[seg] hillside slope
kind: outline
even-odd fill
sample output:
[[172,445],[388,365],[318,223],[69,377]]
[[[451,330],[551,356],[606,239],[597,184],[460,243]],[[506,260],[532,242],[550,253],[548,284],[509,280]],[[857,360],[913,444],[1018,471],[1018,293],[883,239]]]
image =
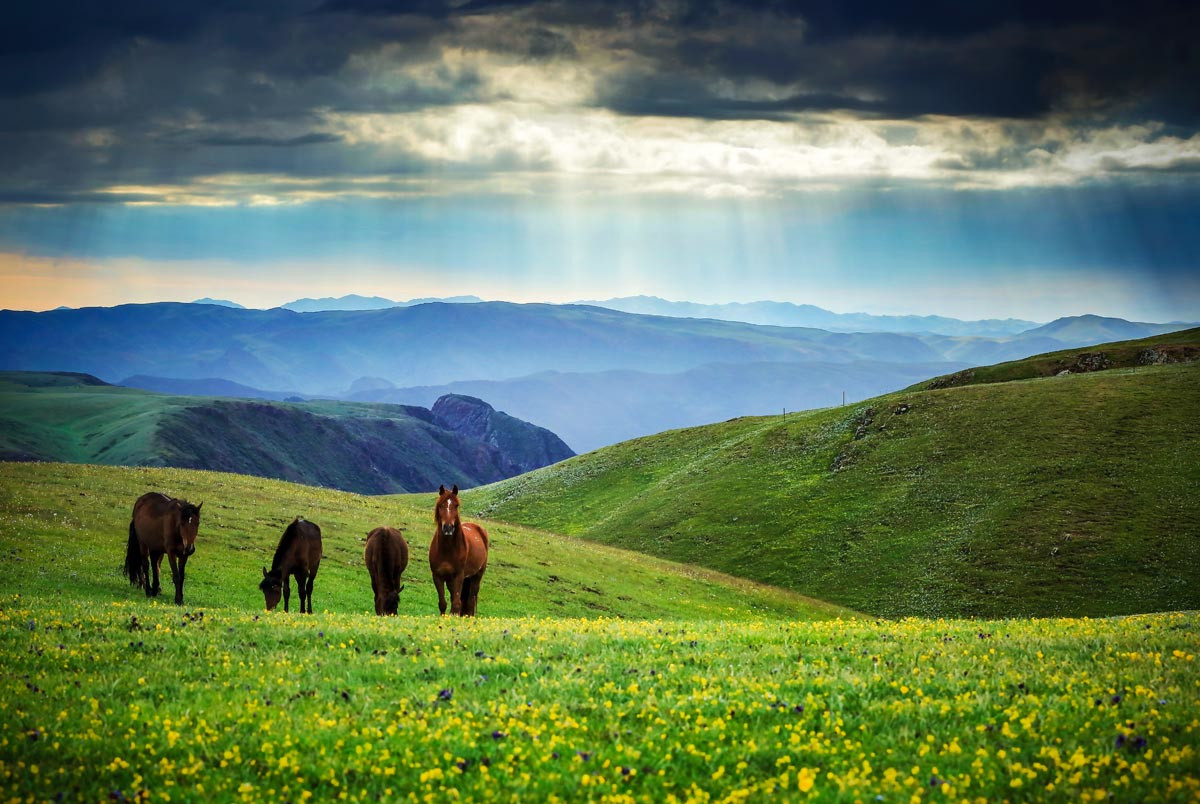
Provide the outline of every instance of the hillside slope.
[[[367,531],[383,524],[402,528],[410,545],[410,562],[400,599],[400,614],[437,616],[437,598],[426,559],[432,524],[433,497],[371,497],[239,475],[160,468],[133,468],[0,462],[0,585],[7,594],[44,602],[67,598],[105,610],[112,601],[126,601],[150,611],[154,605],[120,575],[132,502],[145,491],[156,490],[204,504],[196,552],[187,565],[185,603],[189,611],[215,607],[262,612],[261,567],[269,564],[281,533],[294,516],[302,515],[321,526],[324,557],[314,587],[315,612],[373,613],[373,595],[362,557]],[[517,527],[487,523],[493,549],[480,595],[480,616],[543,616],[693,619],[747,619],[764,616],[819,620],[845,613],[842,609],[790,593],[631,553]],[[171,590],[169,571],[163,585]]]
[[836,602],[877,615],[1102,615],[1200,607],[1200,364],[1126,369],[1036,380],[895,393],[852,406],[679,430],[616,445],[477,491],[470,511],[718,569]]
[[509,477],[572,455],[568,447],[546,429],[488,410],[502,426],[504,438],[487,440],[463,428],[450,417],[437,418],[427,409],[407,406],[329,402],[285,404],[170,396],[105,385],[88,376],[0,371],[0,459],[61,461],[113,465],[147,465],[227,471],[369,493],[426,492],[445,482],[466,488]]

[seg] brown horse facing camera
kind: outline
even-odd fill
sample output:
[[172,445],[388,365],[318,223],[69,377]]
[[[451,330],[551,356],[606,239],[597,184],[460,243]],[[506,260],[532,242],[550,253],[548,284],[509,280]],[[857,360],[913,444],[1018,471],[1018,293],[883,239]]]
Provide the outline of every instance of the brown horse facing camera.
[[300,613],[312,613],[312,589],[322,556],[322,543],[320,527],[298,516],[285,530],[276,549],[271,569],[263,568],[263,579],[259,586],[264,595],[266,608],[269,612],[276,607],[282,591],[285,612],[289,611],[290,593],[290,577],[295,576],[300,599]]
[[399,593],[405,588],[400,584],[401,576],[407,565],[409,557],[408,544],[398,529],[387,527],[378,527],[368,533],[364,557],[366,565],[370,575],[375,604],[376,615],[393,615],[397,614]]
[[[175,604],[183,604],[183,591],[186,561],[194,553],[202,503],[196,505],[156,492],[150,492],[141,496],[135,503],[129,528],[129,535],[123,572],[132,585],[144,589],[147,597],[157,596],[161,591],[159,573],[162,557],[168,556],[175,588]],[[154,579],[151,584],[151,567]]]
[[479,587],[487,565],[489,545],[489,538],[485,528],[473,523],[461,523],[459,516],[458,488],[456,484],[449,492],[441,485],[434,513],[436,528],[429,550],[429,560],[434,582],[437,588],[441,615],[446,613],[445,586],[449,586],[451,598],[451,615],[475,616]]

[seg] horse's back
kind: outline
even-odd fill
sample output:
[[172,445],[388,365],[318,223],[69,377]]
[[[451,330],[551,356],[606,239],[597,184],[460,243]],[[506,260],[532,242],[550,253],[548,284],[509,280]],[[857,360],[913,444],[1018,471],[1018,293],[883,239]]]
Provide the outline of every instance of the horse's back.
[[307,571],[311,573],[315,572],[323,555],[321,530],[315,523],[302,519],[297,519],[291,527],[295,528],[297,537],[294,546],[299,563],[303,564]]
[[403,572],[408,562],[408,545],[401,532],[395,528],[379,527],[371,531],[368,536],[364,557],[368,567],[373,576],[378,572],[392,571],[398,574]]
[[169,499],[160,493],[156,492],[149,492],[140,496],[135,502],[133,508],[133,516],[136,520],[139,516],[144,517],[161,515]]
[[159,542],[165,543],[167,527],[172,523],[171,517],[177,511],[172,505],[172,499],[158,492],[148,492],[138,498],[133,507],[130,525],[140,541],[150,547],[157,547]]
[[299,539],[311,544],[314,543],[320,546],[322,538],[320,527],[317,524],[307,520],[297,518],[288,529],[295,528],[295,534]]

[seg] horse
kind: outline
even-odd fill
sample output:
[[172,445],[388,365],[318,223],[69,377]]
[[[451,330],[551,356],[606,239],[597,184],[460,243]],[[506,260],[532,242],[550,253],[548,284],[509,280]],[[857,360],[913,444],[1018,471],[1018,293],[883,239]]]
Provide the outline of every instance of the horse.
[[285,530],[276,549],[270,571],[263,567],[263,579],[259,586],[264,595],[266,608],[269,612],[277,606],[282,591],[285,612],[289,612],[290,590],[290,576],[295,576],[300,598],[301,613],[312,613],[312,589],[322,556],[322,540],[319,526],[298,516]]
[[[138,498],[133,508],[123,572],[133,586],[145,589],[146,597],[156,597],[161,591],[159,573],[162,558],[164,554],[168,557],[175,587],[175,604],[182,605],[186,562],[194,552],[203,502],[197,505],[156,492],[149,492]],[[153,582],[149,579],[153,568]]]
[[440,614],[446,614],[445,586],[449,585],[451,600],[451,615],[475,616],[480,583],[487,567],[489,538],[485,528],[473,523],[461,523],[459,516],[458,488],[455,484],[449,492],[441,485],[434,512],[435,530],[429,549],[430,567],[438,593]]
[[407,566],[409,558],[408,544],[398,529],[387,527],[377,527],[368,533],[364,556],[365,563],[370,574],[375,603],[375,611],[377,615],[396,615],[398,607],[398,597],[404,586],[400,584],[402,574]]

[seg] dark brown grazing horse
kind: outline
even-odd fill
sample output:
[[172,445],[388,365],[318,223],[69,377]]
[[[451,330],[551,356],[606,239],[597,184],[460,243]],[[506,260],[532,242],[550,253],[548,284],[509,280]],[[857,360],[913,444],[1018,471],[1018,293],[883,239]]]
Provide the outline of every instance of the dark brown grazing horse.
[[444,587],[449,585],[451,600],[452,615],[475,616],[479,587],[487,565],[489,545],[489,538],[485,528],[473,523],[461,523],[459,516],[458,488],[456,484],[449,492],[441,485],[434,513],[435,531],[429,550],[430,567],[438,593],[440,613],[444,615],[446,611]]
[[[161,592],[159,573],[162,558],[164,554],[168,557],[175,587],[175,604],[182,605],[186,561],[194,553],[202,503],[196,505],[156,492],[150,492],[141,496],[135,503],[130,524],[124,572],[131,584],[144,589],[148,598],[156,596]],[[153,582],[149,579],[153,568]]]
[[396,615],[398,607],[398,596],[404,587],[400,584],[401,576],[407,565],[409,557],[408,544],[398,529],[387,527],[378,527],[368,533],[364,556],[366,565],[370,574],[375,604],[376,615]]
[[312,613],[312,587],[322,556],[322,543],[320,527],[298,516],[285,530],[276,549],[271,569],[263,568],[263,579],[259,587],[264,593],[266,609],[270,611],[276,607],[282,591],[285,612],[289,611],[290,593],[290,576],[295,576],[300,599],[301,613]]

